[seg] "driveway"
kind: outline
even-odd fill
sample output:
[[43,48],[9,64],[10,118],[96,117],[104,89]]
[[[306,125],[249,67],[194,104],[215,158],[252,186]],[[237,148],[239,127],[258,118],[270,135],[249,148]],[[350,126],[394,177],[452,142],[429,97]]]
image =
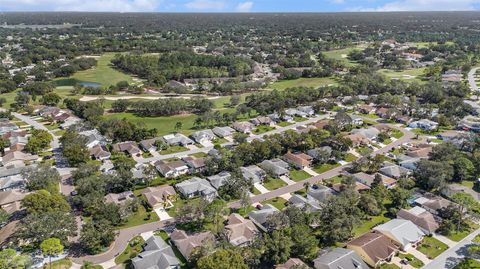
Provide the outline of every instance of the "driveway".
[[172,218],[167,212],[164,208],[157,208],[153,210],[155,211],[155,212],[158,216],[161,222],[162,221],[173,219]]

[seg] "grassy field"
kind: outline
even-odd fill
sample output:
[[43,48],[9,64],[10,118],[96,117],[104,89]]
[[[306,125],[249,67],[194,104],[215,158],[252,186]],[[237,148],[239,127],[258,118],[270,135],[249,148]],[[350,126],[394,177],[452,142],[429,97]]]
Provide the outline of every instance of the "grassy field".
[[72,267],[72,261],[68,259],[63,259],[56,261],[52,262],[51,267],[49,263],[45,264],[42,268],[60,269],[67,269]]
[[389,221],[390,219],[384,216],[384,214],[382,214],[378,216],[370,216],[368,220],[362,222],[362,224],[355,227],[354,226],[353,232],[355,237],[357,237],[368,232],[374,227],[378,225]]
[[300,181],[307,179],[313,176],[302,170],[298,170],[294,169],[290,171],[289,176],[290,179],[297,182]]
[[357,63],[353,61],[350,61],[347,57],[348,54],[353,51],[357,49],[362,49],[359,47],[350,47],[348,48],[336,50],[326,51],[321,52],[325,55],[325,56],[336,60],[344,62],[345,66],[351,66],[349,67],[357,65]]
[[269,88],[279,90],[284,90],[288,88],[297,87],[312,87],[314,88],[331,84],[335,84],[337,82],[332,78],[298,78],[300,79],[290,80],[282,80],[274,83],[269,86]]
[[168,148],[159,152],[162,155],[166,155],[176,153],[187,151],[189,150],[188,148],[181,146],[169,146]]
[[267,204],[271,204],[272,205],[278,209],[281,210],[286,207],[286,205],[287,201],[284,199],[280,197],[276,197],[262,202],[263,205]]
[[265,188],[271,191],[287,185],[285,182],[280,179],[276,178],[271,178],[267,180],[263,184]]
[[438,256],[446,250],[448,249],[448,246],[435,238],[426,236],[422,241],[418,247],[417,250],[421,252],[427,256],[428,258],[432,259]]
[[335,164],[330,164],[326,163],[326,164],[317,165],[312,168],[314,171],[320,174],[330,170],[339,166],[341,165],[337,163]]
[[140,205],[138,208],[137,212],[134,212],[127,220],[124,224],[118,227],[118,229],[123,229],[132,227],[148,223],[159,221],[159,217],[158,216],[154,211],[150,212],[147,212],[144,206]]
[[410,81],[415,81],[420,82],[421,80],[424,76],[425,68],[417,68],[413,69],[409,69],[401,71],[396,71],[388,69],[382,69],[378,71],[380,73],[391,79],[396,79]]
[[132,76],[128,75],[117,70],[113,68],[110,62],[114,58],[115,53],[106,53],[97,58],[97,66],[91,69],[83,71],[78,72],[68,78],[62,78],[56,79],[57,85],[62,86],[72,86],[79,82],[91,82],[100,84],[103,86],[107,86],[114,85],[121,81],[126,81],[131,84],[134,84],[135,82]]
[[400,269],[397,265],[393,264],[383,264],[378,267],[380,269]]

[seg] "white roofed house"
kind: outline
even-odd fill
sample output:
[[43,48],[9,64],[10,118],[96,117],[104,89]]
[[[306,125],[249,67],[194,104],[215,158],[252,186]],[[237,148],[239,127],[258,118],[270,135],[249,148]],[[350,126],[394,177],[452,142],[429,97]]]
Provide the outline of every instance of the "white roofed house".
[[216,127],[212,129],[212,132],[217,136],[222,138],[227,137],[228,137],[232,136],[235,132],[236,131],[232,128],[228,126],[223,126],[225,127]]
[[308,116],[314,116],[315,114],[315,112],[312,106],[301,106],[296,109],[301,112],[306,114]]
[[402,250],[406,251],[421,241],[426,234],[421,230],[412,222],[408,220],[402,219],[393,219],[393,220],[375,227],[374,230],[383,234],[401,245]]
[[428,119],[424,119],[420,120],[409,123],[408,127],[413,128],[419,128],[428,131],[434,130],[438,128],[438,123],[435,122]]
[[155,163],[155,166],[158,172],[163,176],[167,178],[172,178],[187,174],[189,170],[188,166],[182,160],[178,160],[169,162],[167,162],[160,160]]
[[408,169],[392,163],[386,162],[383,166],[379,171],[379,173],[392,178],[398,179],[408,175],[412,172]]
[[377,137],[380,133],[380,132],[377,128],[371,127],[370,128],[364,129],[356,129],[352,131],[352,134],[360,134],[364,136],[370,140],[370,141],[378,139],[377,138]]
[[217,191],[212,187],[208,181],[202,178],[194,177],[190,179],[179,183],[174,186],[184,197],[189,199],[198,196],[202,197],[208,201],[212,201],[217,195]]
[[255,165],[250,165],[252,166],[242,167],[240,168],[242,175],[246,180],[252,180],[253,183],[263,183],[263,182],[266,177],[266,172],[257,166]]
[[11,120],[1,118],[0,121],[0,135],[2,135],[8,132],[18,130],[19,128],[18,126],[11,122],[9,121]]
[[194,144],[194,141],[182,134],[178,133],[174,134],[171,134],[163,136],[164,141],[169,145],[171,146],[182,145],[180,146],[185,146]]
[[85,131],[78,133],[81,135],[85,137],[87,141],[86,142],[86,147],[90,149],[98,145],[99,145],[103,146],[107,144],[107,140],[97,129],[93,129],[91,130]]
[[202,144],[210,142],[216,138],[216,137],[212,130],[209,129],[205,130],[197,131],[191,134],[191,136],[194,140],[196,142],[200,144]]

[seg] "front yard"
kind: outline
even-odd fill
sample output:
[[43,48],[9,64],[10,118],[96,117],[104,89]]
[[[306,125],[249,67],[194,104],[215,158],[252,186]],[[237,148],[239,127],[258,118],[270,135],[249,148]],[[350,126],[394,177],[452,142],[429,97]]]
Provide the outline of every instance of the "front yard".
[[187,151],[189,150],[188,148],[181,146],[169,146],[168,148],[160,151],[158,152],[162,155],[166,155],[176,153]]
[[408,262],[408,264],[416,268],[420,268],[424,266],[424,264],[421,260],[417,259],[414,255],[410,254],[401,253],[400,252],[398,256],[402,259],[406,259]]
[[124,264],[136,256],[141,252],[142,252],[143,246],[145,242],[141,236],[136,236],[129,242],[126,248],[120,255],[115,258],[115,263],[118,264]]
[[325,163],[327,164],[322,164],[316,165],[312,168],[316,173],[321,174],[335,168],[340,166],[340,164],[338,163],[333,164]]
[[479,228],[479,225],[473,223],[469,223],[469,228],[461,231],[453,231],[448,235],[446,235],[446,237],[453,241],[455,241],[457,242],[461,240],[471,233],[475,230]]
[[259,125],[254,131],[253,129],[253,133],[256,134],[260,134],[265,133],[269,131],[274,130],[275,128],[270,126],[264,125]]
[[280,179],[276,178],[269,178],[264,181],[263,186],[267,189],[271,191],[282,187],[287,185],[285,182]]
[[446,250],[448,249],[448,246],[442,242],[435,238],[428,236],[426,236],[417,248],[417,250],[424,254],[430,259],[432,259],[438,256]]
[[148,213],[146,209],[143,205],[139,205],[138,208],[137,212],[135,212],[130,216],[128,218],[126,222],[117,228],[119,229],[123,229],[132,227],[148,223],[159,221],[159,217],[158,216],[154,211],[149,212]]
[[285,208],[286,206],[287,201],[284,199],[280,197],[276,197],[262,202],[263,205],[268,204],[270,204],[277,208],[277,209],[281,210]]
[[290,171],[289,176],[290,179],[297,182],[302,181],[311,177],[312,177],[311,175],[303,170],[298,170],[294,169]]
[[386,217],[383,213],[381,215],[377,216],[368,216],[368,220],[363,220],[362,224],[359,225],[354,227],[353,232],[355,237],[357,237],[364,234],[368,232],[374,227],[380,224],[386,223],[386,222],[390,221],[390,218]]

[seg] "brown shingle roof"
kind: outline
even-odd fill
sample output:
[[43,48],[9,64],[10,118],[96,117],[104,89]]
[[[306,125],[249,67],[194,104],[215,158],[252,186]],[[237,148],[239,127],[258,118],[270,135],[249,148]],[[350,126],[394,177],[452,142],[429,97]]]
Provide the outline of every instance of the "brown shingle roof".
[[376,264],[380,261],[388,259],[389,257],[399,249],[399,246],[387,237],[379,233],[371,232],[363,235],[354,239],[347,244],[347,249],[351,246],[356,246],[362,248],[363,250],[374,262]]
[[401,209],[401,210],[397,212],[397,217],[403,219],[412,221],[413,223],[429,233],[433,233],[434,232],[439,228],[439,224],[431,213],[418,207],[416,207],[409,210]]

